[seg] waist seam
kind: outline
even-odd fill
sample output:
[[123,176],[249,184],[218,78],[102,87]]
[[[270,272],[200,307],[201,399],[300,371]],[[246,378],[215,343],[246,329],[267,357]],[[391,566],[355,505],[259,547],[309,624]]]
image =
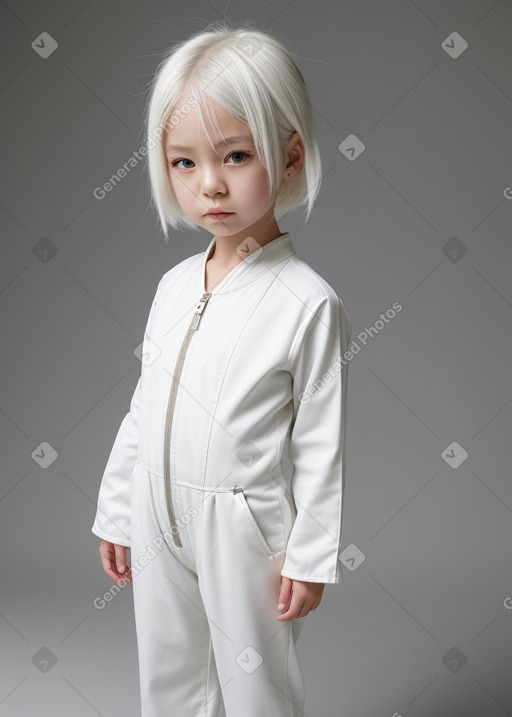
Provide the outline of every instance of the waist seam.
[[[202,491],[215,492],[232,492],[236,486],[224,487],[201,485],[195,484],[177,479],[171,479],[171,483],[182,486],[191,488]],[[164,477],[162,472],[156,471],[148,466],[139,458],[137,458],[138,463],[146,470],[150,473],[162,478]]]

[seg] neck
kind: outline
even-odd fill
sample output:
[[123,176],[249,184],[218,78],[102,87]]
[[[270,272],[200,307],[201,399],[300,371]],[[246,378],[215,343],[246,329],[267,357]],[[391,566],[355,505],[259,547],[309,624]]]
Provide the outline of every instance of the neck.
[[244,257],[237,252],[237,248],[242,244],[250,237],[262,246],[272,241],[282,235],[274,218],[269,224],[267,216],[242,231],[231,235],[215,235],[215,242],[213,252],[210,256],[209,261],[213,261],[219,267],[227,267],[235,265],[241,262]]

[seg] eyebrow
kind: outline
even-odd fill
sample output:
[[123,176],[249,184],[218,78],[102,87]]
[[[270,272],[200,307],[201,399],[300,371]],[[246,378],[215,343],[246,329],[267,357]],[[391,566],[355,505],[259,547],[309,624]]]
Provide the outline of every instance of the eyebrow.
[[[214,146],[217,148],[223,145],[229,145],[238,143],[243,142],[252,142],[252,138],[250,136],[241,135],[237,136],[233,136],[219,142]],[[194,148],[177,145],[173,145],[169,144],[166,148],[167,153],[171,151],[187,152]]]

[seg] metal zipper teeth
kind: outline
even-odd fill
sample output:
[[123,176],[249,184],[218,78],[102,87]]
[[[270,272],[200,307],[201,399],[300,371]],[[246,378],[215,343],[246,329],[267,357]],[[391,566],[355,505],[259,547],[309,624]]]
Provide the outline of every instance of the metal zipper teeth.
[[179,534],[172,499],[170,473],[170,444],[172,424],[179,382],[183,367],[186,354],[194,332],[198,329],[201,317],[212,292],[204,292],[197,305],[193,316],[181,346],[176,363],[166,413],[166,420],[164,440],[164,481],[166,502],[174,544],[178,547],[183,547]]

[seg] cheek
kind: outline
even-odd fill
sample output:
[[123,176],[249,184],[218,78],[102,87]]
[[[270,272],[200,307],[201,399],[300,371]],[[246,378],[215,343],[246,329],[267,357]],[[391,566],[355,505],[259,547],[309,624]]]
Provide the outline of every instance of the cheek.
[[269,190],[267,174],[262,167],[261,170],[255,173],[250,177],[247,180],[245,188],[249,193],[252,202],[257,201],[261,203],[269,201]]
[[188,192],[184,182],[178,179],[177,180],[173,174],[169,174],[169,179],[170,183],[176,197],[180,203],[184,200],[186,200]]

